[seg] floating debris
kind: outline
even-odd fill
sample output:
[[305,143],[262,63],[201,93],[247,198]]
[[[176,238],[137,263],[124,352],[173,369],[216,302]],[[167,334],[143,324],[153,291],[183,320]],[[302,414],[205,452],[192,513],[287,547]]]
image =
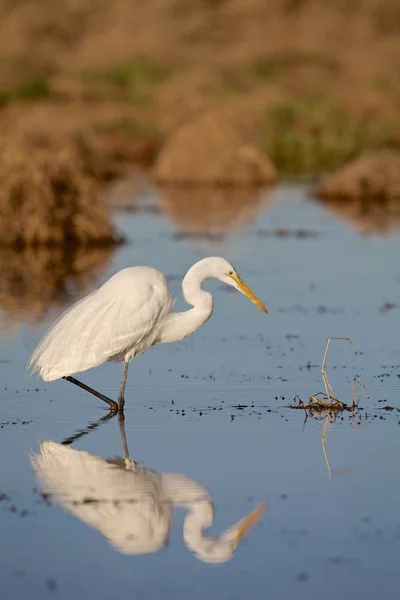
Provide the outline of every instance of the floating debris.
[[[324,355],[321,369],[321,373],[325,390],[312,395],[308,399],[306,403],[296,394],[294,398],[298,400],[298,404],[290,405],[290,408],[299,409],[303,409],[310,412],[312,417],[315,413],[319,414],[329,412],[327,413],[346,411],[353,411],[359,407],[359,403],[363,392],[366,388],[358,379],[353,379],[351,397],[352,401],[350,405],[338,399],[326,373],[326,364],[329,347],[332,340],[344,340],[354,344],[353,339],[346,337],[330,337],[327,342]],[[361,387],[357,400],[355,397],[355,389],[357,384]]]

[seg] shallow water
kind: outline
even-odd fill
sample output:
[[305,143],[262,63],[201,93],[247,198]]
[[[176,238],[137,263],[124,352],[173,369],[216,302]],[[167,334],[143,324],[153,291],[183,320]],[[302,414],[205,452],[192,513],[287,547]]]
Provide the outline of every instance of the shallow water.
[[[399,432],[400,351],[399,342],[400,236],[397,231],[363,236],[354,220],[349,221],[309,199],[306,188],[286,186],[258,196],[246,211],[236,205],[202,223],[199,214],[183,214],[150,193],[142,210],[115,215],[131,243],[95,260],[96,276],[90,279],[84,267],[65,275],[58,295],[31,288],[29,280],[42,276],[46,282],[46,260],[42,274],[24,270],[24,287],[1,282],[0,409],[0,541],[0,593],[3,598],[81,597],[116,598],[294,598],[353,598],[355,594],[374,600],[378,594],[393,596],[399,584],[400,518]],[[148,263],[167,273],[179,310],[185,306],[180,296],[180,281],[187,268],[200,257],[214,254],[226,256],[270,311],[266,316],[239,294],[231,293],[217,282],[207,282],[205,287],[216,294],[214,316],[197,334],[180,343],[156,347],[131,363],[126,396],[125,429],[130,458],[155,471],[154,481],[171,480],[166,474],[182,474],[189,487],[178,486],[169,501],[121,469],[115,476],[124,478],[119,505],[117,484],[108,481],[110,464],[102,460],[125,455],[117,418],[103,421],[67,446],[53,446],[64,451],[74,449],[78,467],[63,471],[61,463],[53,465],[53,483],[38,480],[30,458],[45,440],[60,443],[107,415],[101,402],[62,380],[48,384],[24,377],[25,365],[37,341],[53,319],[71,302],[125,266]],[[223,563],[210,564],[183,535],[184,521],[206,489],[215,506],[215,522],[204,534],[216,538],[262,502],[267,503],[265,513]],[[350,403],[352,381],[356,376],[367,388],[356,414],[346,413],[329,426],[324,449],[321,440],[325,419],[305,418],[305,411],[288,409],[296,393],[303,399],[323,389],[320,366],[328,336],[349,336],[356,342],[332,341],[326,369],[339,398]],[[114,398],[117,393],[122,365],[108,364],[83,374],[80,379]],[[154,538],[160,526],[165,534],[152,545],[137,520],[144,503]],[[83,469],[90,456],[99,464],[97,483],[83,489],[94,468]],[[64,507],[42,491],[56,491],[56,478],[63,487]],[[182,489],[197,490],[194,499],[185,499]],[[96,529],[87,522],[100,515]]]

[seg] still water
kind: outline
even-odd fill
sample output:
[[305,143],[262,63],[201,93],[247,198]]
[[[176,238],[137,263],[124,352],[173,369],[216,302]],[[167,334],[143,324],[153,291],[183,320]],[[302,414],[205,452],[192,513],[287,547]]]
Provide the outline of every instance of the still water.
[[[240,196],[197,199],[149,191],[134,211],[114,213],[117,224],[130,241],[113,252],[97,251],[65,257],[43,251],[23,256],[1,254],[0,309],[0,594],[2,598],[169,598],[174,599],[311,598],[396,597],[400,581],[400,399],[400,348],[398,340],[400,300],[400,230],[378,226],[352,211],[324,207],[310,198],[306,188],[283,186],[248,199]],[[127,384],[125,424],[105,419],[107,406],[63,380],[50,383],[25,378],[25,364],[45,329],[69,304],[96,287],[121,268],[137,264],[156,266],[168,276],[178,311],[185,309],[179,282],[192,263],[207,255],[224,255],[270,311],[267,316],[239,294],[214,281],[204,284],[216,297],[213,317],[198,333],[180,343],[156,347],[132,362]],[[304,400],[323,389],[320,369],[326,341],[331,336],[354,338],[355,346],[343,341],[332,342],[326,369],[339,398],[348,404],[355,376],[368,388],[356,414],[346,413],[326,428],[326,419],[307,418],[303,410],[288,409],[296,394]],[[107,364],[80,376],[87,384],[114,398],[117,394],[122,365]],[[229,529],[264,502],[265,512],[237,545],[229,543]]]

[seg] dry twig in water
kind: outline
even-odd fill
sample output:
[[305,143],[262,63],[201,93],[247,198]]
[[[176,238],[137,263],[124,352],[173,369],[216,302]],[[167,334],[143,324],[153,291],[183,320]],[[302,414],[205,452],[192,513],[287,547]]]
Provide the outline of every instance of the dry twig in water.
[[[326,364],[329,347],[332,340],[345,340],[355,344],[351,338],[343,337],[330,337],[327,342],[324,355],[321,369],[321,373],[325,390],[324,392],[319,392],[309,397],[306,403],[296,394],[294,398],[298,400],[298,404],[289,406],[291,408],[308,410],[311,416],[321,416],[321,413],[345,411],[352,411],[358,408],[362,393],[365,388],[365,386],[355,378],[352,385],[352,403],[349,405],[338,399],[326,373]],[[355,388],[358,383],[360,390],[357,400],[355,398]]]

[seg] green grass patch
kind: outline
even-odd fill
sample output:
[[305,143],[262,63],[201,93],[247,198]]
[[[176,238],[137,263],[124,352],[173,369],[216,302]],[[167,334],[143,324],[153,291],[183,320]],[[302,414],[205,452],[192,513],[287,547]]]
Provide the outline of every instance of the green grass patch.
[[73,77],[78,78],[88,84],[94,84],[99,83],[109,86],[110,91],[113,96],[117,95],[119,100],[137,103],[142,103],[150,101],[153,93],[154,87],[167,79],[172,73],[171,69],[148,60],[138,59],[116,64],[104,69],[85,69],[72,74]]
[[10,89],[4,91],[0,91],[0,105],[23,101],[30,102],[45,100],[49,98],[51,94],[51,90],[48,77],[44,76],[34,76],[15,86]]
[[131,88],[138,90],[160,83],[167,79],[171,75],[171,70],[166,67],[148,60],[141,59],[137,59],[114,65],[105,69],[86,69],[78,72],[76,76],[85,81],[90,82],[100,82],[124,89]]
[[290,176],[315,174],[334,169],[358,155],[365,149],[391,147],[400,139],[400,121],[380,121],[362,116],[354,116],[341,109],[318,100],[304,99],[300,100],[283,102],[268,108],[265,117],[261,143],[262,150],[266,152],[282,174]]
[[289,71],[303,67],[313,67],[333,74],[339,70],[339,63],[333,57],[326,55],[314,53],[309,53],[288,51],[288,52],[279,53],[260,58],[250,65],[250,71],[254,77],[260,80],[267,81],[274,79],[284,74]]

